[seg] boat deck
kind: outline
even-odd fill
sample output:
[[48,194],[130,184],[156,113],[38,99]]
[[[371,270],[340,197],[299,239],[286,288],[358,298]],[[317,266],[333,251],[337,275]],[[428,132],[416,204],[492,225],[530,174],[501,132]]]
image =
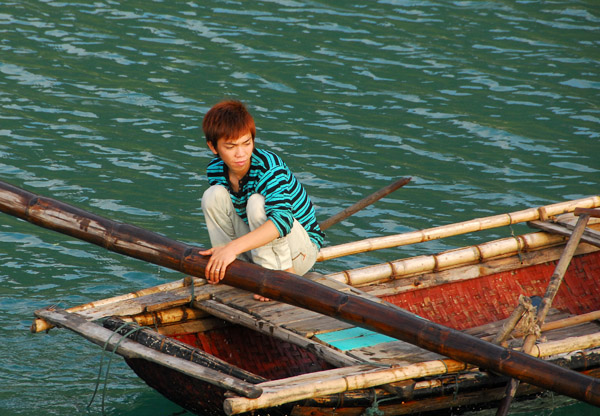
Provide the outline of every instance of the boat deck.
[[[173,369],[200,379],[209,379],[218,384],[232,378],[226,374],[216,374],[204,366],[184,360],[173,363],[170,356],[132,342],[132,347],[126,342],[117,348],[118,337],[111,341],[114,332],[90,321],[110,316],[118,316],[126,320],[138,320],[139,316],[151,317],[145,324],[184,342],[186,335],[206,331],[214,339],[212,329],[231,325],[244,326],[251,329],[250,333],[258,332],[287,342],[309,352],[329,364],[329,368],[313,368],[313,372],[255,384],[249,384],[237,379],[223,387],[237,394],[226,399],[224,403],[229,414],[355,389],[372,387],[437,375],[464,372],[472,367],[402,341],[378,334],[321,314],[275,301],[261,302],[254,299],[252,293],[222,285],[209,285],[202,279],[189,279],[167,284],[159,290],[134,293],[88,305],[77,311],[54,312],[50,310],[37,310],[36,315],[54,324],[68,328],[99,345],[108,344],[124,357],[135,357],[170,365]],[[580,325],[544,332],[541,345],[561,344],[560,349],[547,349],[546,353],[539,352],[540,357],[593,348],[600,344],[600,327],[595,320]],[[318,274],[310,274],[308,278],[341,291],[365,297],[393,308],[400,308],[345,284]],[[489,340],[499,331],[504,322],[500,321],[464,330],[471,335]],[[161,314],[171,310],[183,310],[184,317],[171,325],[161,322]],[[568,314],[552,310],[545,322],[551,322],[565,318]],[[413,381],[410,388],[430,388],[429,382],[417,383]],[[568,348],[564,348],[565,338],[572,341]],[[521,340],[515,339],[510,347],[518,346]],[[123,347],[132,349],[120,352]]]
[[[334,318],[276,301],[264,302],[256,301],[251,293],[233,288],[223,290],[207,288],[211,292],[211,299],[196,302],[195,306],[209,313],[250,327],[293,343],[304,337],[303,345],[312,344],[318,356],[336,366],[369,363],[379,365],[403,365],[442,358],[441,356],[405,342],[361,328]],[[318,274],[312,273],[307,276],[311,280],[339,290],[368,298],[379,303],[385,303],[380,299],[344,284]],[[399,308],[391,304],[388,304],[390,308]]]
[[[327,353],[321,353],[321,357],[334,364],[336,358],[349,364],[405,365],[420,362],[445,358],[440,355],[402,341],[361,328],[334,318],[279,302],[259,302],[254,299],[252,294],[232,287],[227,289],[211,286],[206,288],[211,294],[211,298],[196,302],[195,306],[235,323],[240,323],[268,334],[272,334],[288,341],[301,337],[322,347],[327,347]],[[549,341],[592,334],[600,331],[597,321],[567,328],[544,332],[545,341]],[[311,274],[309,277],[316,282],[380,302],[384,301],[366,293],[321,275]],[[491,338],[499,332],[505,320],[495,322],[464,330],[468,334],[481,338]],[[545,322],[551,322],[566,318],[571,315],[552,309]],[[513,344],[518,344],[519,340],[514,338]],[[389,307],[398,307],[389,303]]]
[[[365,364],[386,365],[405,365],[444,358],[440,355],[402,341],[364,329],[328,316],[276,301],[260,302],[254,299],[252,293],[223,285],[208,285],[201,279],[196,279],[193,288],[183,284],[165,291],[108,302],[92,306],[77,313],[90,322],[108,316],[129,317],[144,313],[155,314],[168,309],[190,305],[207,313],[202,328],[209,329],[219,325],[215,319],[241,325],[310,350],[320,358],[336,367]],[[544,334],[547,341],[597,333],[600,329],[596,323],[588,323],[563,330],[550,331]],[[307,277],[314,281],[339,290],[368,298],[379,303],[385,303],[381,299],[322,275],[311,273]],[[470,335],[489,338],[500,330],[504,321],[499,321],[466,330]],[[161,331],[179,332],[183,336],[186,326],[179,321],[171,331],[168,325],[162,325]],[[550,322],[565,318],[567,314],[553,310],[546,321]],[[189,321],[193,331],[197,331],[198,326]],[[155,317],[156,325],[161,319]],[[392,309],[398,306],[388,304]]]

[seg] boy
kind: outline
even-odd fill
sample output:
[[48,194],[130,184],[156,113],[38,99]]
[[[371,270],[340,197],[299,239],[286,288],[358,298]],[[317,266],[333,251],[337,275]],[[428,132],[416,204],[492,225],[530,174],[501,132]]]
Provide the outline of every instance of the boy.
[[[280,157],[272,152],[255,148],[256,130],[254,120],[242,103],[233,99],[216,104],[205,116],[202,125],[208,147],[216,157],[208,164],[207,175],[211,187],[203,193],[202,204],[212,248],[201,252],[202,255],[210,255],[205,274],[209,283],[217,284],[224,277],[227,266],[237,258],[255,263],[269,269],[286,271],[301,275],[305,274],[314,264],[324,236],[317,223],[314,208],[306,192]],[[268,299],[255,295],[256,299],[264,301]]]

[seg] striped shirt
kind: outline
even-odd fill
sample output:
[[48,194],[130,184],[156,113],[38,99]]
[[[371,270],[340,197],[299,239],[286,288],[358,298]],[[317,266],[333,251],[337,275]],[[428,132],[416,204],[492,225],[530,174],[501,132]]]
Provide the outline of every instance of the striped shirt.
[[239,184],[239,192],[234,192],[229,181],[228,168],[220,158],[216,157],[208,164],[207,175],[210,185],[222,185],[228,190],[237,214],[247,223],[246,205],[250,196],[256,193],[263,195],[265,199],[265,209],[267,216],[275,225],[282,237],[290,232],[295,218],[305,229],[311,239],[320,249],[323,244],[324,235],[317,222],[314,208],[307,193],[303,187],[280,157],[272,152],[254,148],[252,156],[250,169]]

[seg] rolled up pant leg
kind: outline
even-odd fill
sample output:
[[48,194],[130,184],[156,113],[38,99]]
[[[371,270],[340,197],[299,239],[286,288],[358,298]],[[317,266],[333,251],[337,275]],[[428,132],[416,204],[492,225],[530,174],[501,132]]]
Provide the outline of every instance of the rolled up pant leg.
[[[315,263],[318,252],[318,248],[310,239],[307,232],[297,220],[294,220],[292,230],[284,237],[280,237],[265,245],[251,251],[252,261],[266,268],[274,270],[286,270],[293,266],[296,273],[302,275],[309,271]],[[265,200],[263,196],[259,194],[254,194],[249,198],[247,206],[247,213],[249,226],[250,230],[254,230],[263,224],[268,220],[265,209]]]
[[[212,247],[222,246],[250,232],[249,227],[236,212],[227,189],[220,185],[213,185],[204,192],[202,199],[202,207]],[[248,252],[238,255],[238,259],[246,261],[251,261],[251,254]]]

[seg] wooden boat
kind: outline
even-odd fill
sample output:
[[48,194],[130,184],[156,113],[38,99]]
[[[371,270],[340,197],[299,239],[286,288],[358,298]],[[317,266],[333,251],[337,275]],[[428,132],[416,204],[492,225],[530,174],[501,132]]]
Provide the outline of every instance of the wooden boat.
[[[207,285],[203,279],[190,277],[152,288],[63,310],[37,310],[32,332],[45,331],[54,325],[69,328],[87,339],[123,356],[134,372],[169,399],[198,414],[237,414],[251,411],[268,414],[317,415],[412,414],[500,401],[511,377],[523,380],[516,395],[529,396],[547,388],[600,407],[600,337],[598,301],[600,294],[600,225],[595,207],[600,206],[600,195],[589,198],[395,236],[322,250],[320,260],[353,252],[414,243],[526,221],[541,231],[431,255],[404,259],[379,265],[324,275],[310,274],[305,278],[269,271],[255,271],[256,266],[234,263],[225,281],[233,285]],[[2,211],[141,259],[152,259],[154,250],[170,251],[160,263],[193,275],[201,275],[202,263],[186,245],[160,245],[151,237],[122,225],[111,228],[111,238],[106,238],[106,220],[73,211],[69,207],[9,187],[0,192]],[[305,291],[323,291],[324,302],[303,300]],[[284,302],[256,302],[249,290]],[[288,289],[276,279],[292,279],[296,287]],[[243,283],[238,275],[256,275],[252,283]],[[543,300],[537,308],[529,300],[537,296]],[[16,208],[24,197],[26,210]],[[529,358],[519,348],[540,359]],[[530,339],[540,340],[528,347]]]

